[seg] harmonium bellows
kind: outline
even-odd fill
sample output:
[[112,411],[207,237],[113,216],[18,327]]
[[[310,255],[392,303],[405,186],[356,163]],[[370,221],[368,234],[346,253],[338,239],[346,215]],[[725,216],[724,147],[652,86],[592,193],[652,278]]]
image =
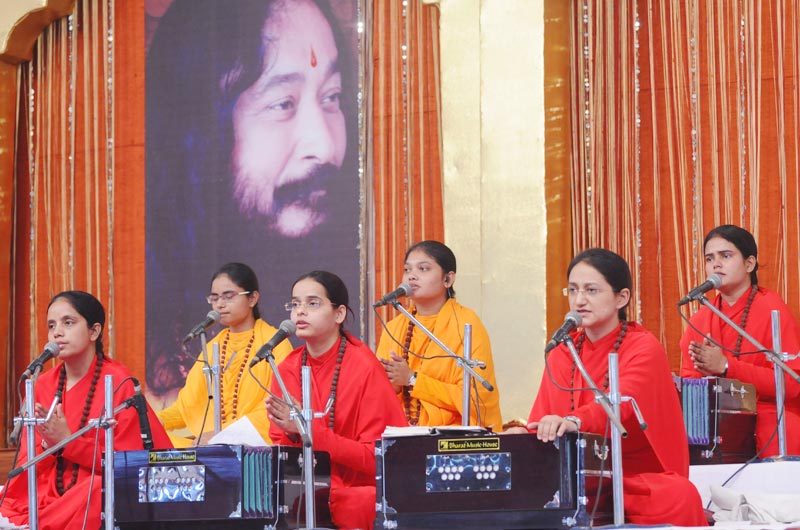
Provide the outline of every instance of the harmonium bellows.
[[610,447],[604,438],[588,434],[568,433],[554,443],[541,442],[532,434],[499,435],[488,433],[454,434],[451,430],[431,435],[384,437],[376,444],[377,480],[377,515],[373,530],[394,529],[404,530],[452,528],[467,529],[556,529],[590,525],[592,508],[597,500],[599,509],[596,513],[607,517],[610,512],[611,476]]
[[690,463],[694,465],[703,464],[742,463],[753,457],[756,451],[755,435],[757,394],[754,385],[727,378],[705,377],[707,378],[681,378],[681,400],[685,425],[689,442]]
[[[304,520],[302,465],[302,449],[282,446],[256,447],[233,445],[213,445],[183,449],[116,452],[114,456],[115,475],[114,486],[116,526],[122,530],[181,529],[197,529],[201,520],[203,529],[288,529],[301,527]],[[328,453],[316,452],[315,457],[315,505],[318,524],[327,524],[330,520],[328,497],[330,486],[330,465]]]

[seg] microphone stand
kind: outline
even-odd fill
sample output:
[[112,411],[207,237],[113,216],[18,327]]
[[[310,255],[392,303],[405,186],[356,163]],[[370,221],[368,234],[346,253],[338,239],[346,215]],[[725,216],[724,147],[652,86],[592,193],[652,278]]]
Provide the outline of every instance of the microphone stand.
[[[212,364],[209,363],[207,351],[207,339],[205,329],[199,333],[204,366],[202,370],[205,376],[208,393],[208,398],[213,400],[214,406],[214,434],[218,434],[221,429],[221,404],[219,400],[220,390],[220,385],[219,346],[217,342],[212,345]],[[203,432],[198,435],[202,436]]]
[[314,419],[326,417],[332,404],[329,400],[324,411],[320,413],[314,413],[311,402],[311,368],[303,365],[301,373],[303,410],[298,410],[288,390],[278,369],[271,348],[265,357],[271,368],[273,375],[281,390],[284,402],[291,408],[290,417],[295,423],[302,441],[303,451],[302,460],[304,481],[305,513],[306,528],[300,530],[326,530],[316,527],[315,492],[315,483],[312,423]]
[[778,420],[779,458],[786,457],[785,421],[784,412],[785,385],[784,372],[800,384],[800,376],[784,362],[790,358],[787,354],[781,351],[780,322],[779,311],[775,310],[771,311],[773,343],[774,350],[768,349],[725,315],[703,295],[696,299],[730,326],[739,334],[764,353],[774,366],[776,393],[776,412]]
[[[111,415],[105,415],[95,419],[90,419],[85,426],[54,445],[49,447],[41,453],[8,473],[8,479],[15,477],[28,470],[29,512],[29,530],[38,530],[39,526],[38,517],[38,499],[36,477],[36,464],[55,453],[73,441],[92,429],[100,428],[107,429],[104,460],[106,468],[104,472],[106,483],[106,490],[112,490],[110,500],[107,494],[104,510],[105,526],[106,530],[114,529],[113,500],[113,438],[114,418],[118,413],[134,405],[134,396],[127,399],[112,411]],[[44,423],[49,420],[57,403],[55,399],[46,418],[34,418],[33,413],[33,384],[31,380],[26,381],[27,416],[19,419],[26,427],[28,456],[35,454],[35,425]],[[104,385],[106,395],[105,410],[111,410],[113,406],[113,375],[105,375]]]
[[627,437],[627,431],[622,424],[619,417],[620,411],[620,403],[624,401],[630,401],[642,429],[646,429],[646,425],[635,401],[631,396],[620,396],[619,386],[618,356],[616,352],[611,352],[608,357],[609,367],[608,371],[609,383],[609,394],[607,395],[600,390],[589,375],[579,356],[571,336],[566,336],[564,342],[568,348],[575,364],[585,381],[588,387],[595,394],[595,400],[603,409],[611,422],[612,462],[612,478],[614,525],[619,526],[624,525],[624,515],[622,473],[622,449],[621,442],[623,437]]
[[475,367],[485,368],[484,362],[471,359],[471,346],[472,324],[465,324],[464,335],[464,357],[459,356],[452,351],[406,309],[399,301],[395,300],[391,304],[405,316],[419,329],[447,354],[454,359],[457,365],[463,369],[462,426],[468,426],[470,419],[470,404],[471,406],[470,394],[471,378],[476,378],[485,389],[492,392],[494,389],[493,385],[475,371]]

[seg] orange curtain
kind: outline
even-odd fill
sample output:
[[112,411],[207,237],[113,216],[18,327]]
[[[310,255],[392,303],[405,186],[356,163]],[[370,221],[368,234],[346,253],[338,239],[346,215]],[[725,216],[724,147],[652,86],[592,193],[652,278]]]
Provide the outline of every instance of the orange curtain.
[[[13,382],[47,340],[44,317],[50,296],[64,289],[84,289],[96,294],[107,309],[107,349],[143,381],[144,367],[143,347],[145,306],[144,235],[144,98],[145,16],[143,0],[79,1],[71,17],[53,22],[38,39],[32,60],[11,73],[21,83],[17,95],[9,94],[18,116],[14,176],[1,180],[2,193],[0,244],[9,246],[8,284],[0,290],[10,302],[5,317],[11,337],[0,375],[6,370],[4,421],[7,433],[17,405]],[[438,9],[415,2],[372,2],[368,45],[373,48],[369,61],[372,129],[365,144],[368,164],[364,173],[374,197],[373,224],[365,235],[375,273],[375,292],[391,291],[400,280],[404,249],[413,242],[425,238],[443,239],[438,72]]]
[[[17,104],[16,159],[13,214],[3,227],[12,229],[11,278],[10,286],[12,343],[7,381],[14,381],[47,340],[45,316],[49,298],[61,290],[80,289],[94,293],[106,307],[106,348],[111,355],[125,363],[143,380],[144,364],[141,339],[144,335],[144,178],[144,79],[144,14],[141,2],[110,1],[78,3],[72,16],[55,21],[38,38],[32,60],[17,67],[20,81]],[[12,383],[6,388],[6,427],[18,404]],[[115,28],[113,20],[126,21]]]
[[797,0],[771,0],[719,2],[648,0],[613,5],[599,0],[575,1],[572,16],[572,171],[573,253],[589,246],[605,246],[625,256],[634,274],[634,317],[639,319],[665,343],[673,370],[679,367],[678,342],[684,325],[674,305],[694,285],[705,280],[702,243],[705,233],[719,224],[732,223],[750,229],[759,243],[760,283],[779,292],[796,313],[800,307],[800,235],[797,230],[800,201],[797,143],[800,120],[796,81],[800,68],[800,5]]
[[[441,179],[441,133],[439,75],[438,7],[417,2],[392,1],[373,1],[372,25],[371,84],[372,99],[371,164],[374,199],[374,292],[379,295],[393,290],[401,280],[405,250],[414,242],[425,239],[443,240],[442,184]],[[381,312],[383,319],[393,315],[385,307]]]

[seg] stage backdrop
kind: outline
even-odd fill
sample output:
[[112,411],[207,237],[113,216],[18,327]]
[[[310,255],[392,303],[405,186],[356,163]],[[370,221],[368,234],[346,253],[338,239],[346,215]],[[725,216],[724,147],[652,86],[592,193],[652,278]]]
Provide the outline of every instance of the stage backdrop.
[[[226,262],[237,261],[250,265],[259,277],[261,316],[275,327],[289,316],[283,306],[290,297],[292,283],[300,274],[317,269],[331,270],[345,280],[356,317],[347,326],[358,335],[361,328],[361,186],[359,180],[357,0],[339,0],[300,4],[255,0],[230,3],[213,0],[147,0],[146,111],[146,220],[147,384],[154,406],[169,404],[199,352],[199,340],[183,351],[180,339],[212,309],[206,302],[213,272]],[[209,330],[209,337],[219,330],[218,326]]]

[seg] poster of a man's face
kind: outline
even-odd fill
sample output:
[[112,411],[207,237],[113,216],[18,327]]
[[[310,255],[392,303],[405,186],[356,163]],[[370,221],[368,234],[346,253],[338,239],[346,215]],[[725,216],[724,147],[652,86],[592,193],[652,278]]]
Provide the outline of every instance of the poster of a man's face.
[[338,50],[330,25],[316,5],[310,2],[298,2],[288,6],[282,14],[271,17],[264,26],[263,41],[266,52],[262,75],[249,87],[242,92],[233,108],[234,145],[232,163],[235,182],[234,194],[241,211],[253,218],[263,218],[271,229],[287,237],[305,237],[330,218],[331,198],[329,188],[336,185],[337,177],[344,159],[347,142],[344,117],[340,104],[342,89],[342,75],[339,69]]
[[[181,337],[211,309],[204,302],[213,272],[224,263],[237,260],[253,267],[259,279],[261,316],[273,326],[288,317],[283,307],[296,277],[315,268],[329,270],[344,278],[356,309],[360,290],[359,232],[360,204],[357,159],[357,80],[355,0],[146,0],[148,49],[146,63],[146,117],[147,375],[151,395],[166,404],[180,387],[200,348],[194,343],[188,351],[180,350]],[[348,328],[358,333],[359,319],[347,323]]]

